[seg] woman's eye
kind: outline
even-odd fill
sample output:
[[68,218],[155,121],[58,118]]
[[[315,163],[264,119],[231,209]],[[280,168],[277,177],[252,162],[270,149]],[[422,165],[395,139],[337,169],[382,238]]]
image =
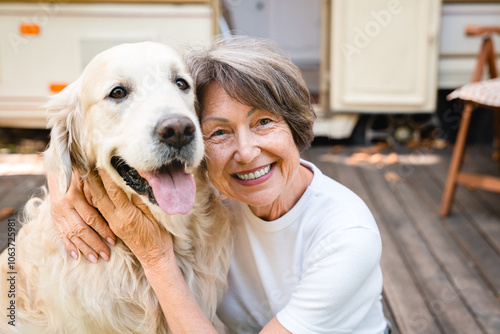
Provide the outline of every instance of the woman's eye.
[[185,80],[181,78],[177,78],[175,82],[178,88],[182,91],[184,91],[190,88],[190,87],[186,80]]
[[259,121],[259,125],[266,125],[272,122],[271,121],[269,118],[263,118],[265,119],[262,119]]
[[114,88],[108,96],[114,99],[119,99],[123,98],[127,95],[127,91],[123,87],[119,86]]
[[224,135],[226,132],[223,130],[218,130],[214,132],[213,133],[211,137]]

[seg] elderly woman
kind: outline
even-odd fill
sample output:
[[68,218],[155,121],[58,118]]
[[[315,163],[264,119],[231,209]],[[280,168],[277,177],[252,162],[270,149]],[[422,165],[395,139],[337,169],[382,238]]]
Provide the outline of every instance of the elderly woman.
[[[313,164],[300,159],[300,154],[312,141],[315,115],[310,103],[310,96],[299,70],[272,43],[246,38],[234,38],[224,42],[216,41],[207,50],[190,52],[187,57],[187,64],[195,80],[199,117],[206,147],[206,166],[211,183],[228,199],[227,204],[234,216],[235,246],[228,278],[229,288],[218,309],[218,316],[232,333],[383,333],[388,331],[381,304],[382,276],[380,267],[381,245],[379,231],[369,210],[360,198],[340,184],[326,176]],[[82,218],[113,245],[114,233],[128,245],[143,265],[146,275],[158,298],[173,333],[216,333],[202,312],[184,281],[174,258],[171,235],[159,228],[145,209],[136,207],[106,175],[101,172],[102,183],[94,178],[85,181],[100,212],[110,227],[87,202],[78,181],[73,183],[69,194],[54,203],[54,215],[62,230],[72,236],[71,241],[62,233],[66,248],[76,257],[79,249],[94,263],[99,253],[106,261],[110,250],[96,233],[83,222]],[[117,220],[116,210],[122,210],[132,223],[150,228],[150,239],[140,240],[140,235],[124,228],[130,223]],[[69,231],[83,228],[82,239]]]

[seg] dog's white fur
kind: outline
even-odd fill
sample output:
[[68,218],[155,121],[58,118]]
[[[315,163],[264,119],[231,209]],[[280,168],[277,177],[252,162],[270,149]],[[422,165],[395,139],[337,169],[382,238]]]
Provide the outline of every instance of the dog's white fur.
[[[203,143],[194,109],[194,90],[182,91],[176,86],[175,79],[182,76],[192,87],[192,81],[178,55],[171,49],[161,44],[146,42],[118,46],[101,53],[87,66],[81,77],[49,102],[49,124],[52,128],[50,145],[44,156],[48,171],[59,173],[60,192],[65,193],[70,183],[72,168],[83,174],[90,172],[94,165],[106,170],[129,196],[134,192],[122,179],[110,163],[111,156],[119,155],[131,166],[139,170],[152,170],[164,164],[176,152],[158,142],[153,134],[155,127],[164,117],[173,114],[189,117],[196,126],[196,138],[188,146],[177,152],[190,162],[197,186],[195,205],[189,214],[169,216],[142,196],[154,216],[174,237],[174,249],[183,275],[196,299],[209,319],[215,320],[215,311],[224,291],[230,258],[231,239],[227,213],[209,184],[204,167],[197,167],[203,157]],[[92,264],[81,256],[77,262],[69,256],[61,241],[50,215],[50,194],[43,199],[35,198],[26,203],[25,222],[16,239],[15,327],[8,325],[5,315],[0,323],[0,333],[68,333],[73,334],[86,333],[168,333],[168,327],[156,297],[146,279],[140,264],[123,242],[118,241],[116,246],[110,246],[111,254],[109,261],[99,260],[97,264]],[[7,314],[11,299],[6,296],[9,289],[7,259],[8,255],[5,250],[0,257],[1,272],[0,295],[2,314]],[[125,100],[118,102],[109,98],[110,91],[119,83],[131,91]]]

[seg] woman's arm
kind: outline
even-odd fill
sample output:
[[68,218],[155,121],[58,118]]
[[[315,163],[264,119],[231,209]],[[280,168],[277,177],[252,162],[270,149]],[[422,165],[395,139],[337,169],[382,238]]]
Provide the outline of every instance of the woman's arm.
[[[182,275],[175,259],[172,237],[170,233],[160,227],[145,205],[136,194],[129,200],[125,193],[114,183],[106,172],[99,171],[100,179],[96,177],[90,177],[85,180],[85,185],[90,191],[92,197],[91,201],[100,211],[115,234],[124,241],[142,264],[147,278],[153,289],[159,301],[172,333],[218,333],[206,317],[188,287]],[[291,334],[278,321],[275,316],[260,333],[267,334]]]
[[68,252],[76,259],[78,259],[79,249],[89,261],[95,263],[100,255],[104,260],[108,260],[110,252],[109,248],[101,237],[107,240],[109,244],[114,245],[116,237],[97,210],[89,204],[83,193],[83,184],[77,171],[73,170],[71,183],[67,192],[63,195],[59,194],[58,176],[52,173],[47,174],[48,186],[50,195],[51,211],[52,218],[58,230],[63,243]]
[[145,271],[146,276],[154,291],[159,301],[172,333],[218,333],[206,317],[189,289],[182,276],[174,256],[172,236],[165,229],[161,228],[149,211],[147,207],[137,195],[133,195],[130,201],[126,195],[111,179],[104,171],[98,171],[101,179],[91,176],[86,179],[85,185],[90,191],[93,202],[107,221],[116,235],[125,242],[141,263]]
[[153,288],[158,299],[172,333],[208,333],[217,333],[215,329],[202,311],[181,275],[179,268],[172,253],[168,258],[158,262],[155,268],[145,268],[146,277]]
[[263,329],[260,333],[261,334],[291,334],[293,333],[287,330],[287,329],[283,327],[277,319],[277,317],[274,317]]

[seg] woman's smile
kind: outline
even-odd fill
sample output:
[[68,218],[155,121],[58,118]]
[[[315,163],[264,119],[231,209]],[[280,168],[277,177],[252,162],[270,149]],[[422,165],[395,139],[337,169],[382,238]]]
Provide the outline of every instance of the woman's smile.
[[266,181],[271,177],[274,169],[275,163],[266,166],[258,168],[253,171],[242,172],[238,173],[234,173],[233,176],[239,184],[246,186],[256,185]]

